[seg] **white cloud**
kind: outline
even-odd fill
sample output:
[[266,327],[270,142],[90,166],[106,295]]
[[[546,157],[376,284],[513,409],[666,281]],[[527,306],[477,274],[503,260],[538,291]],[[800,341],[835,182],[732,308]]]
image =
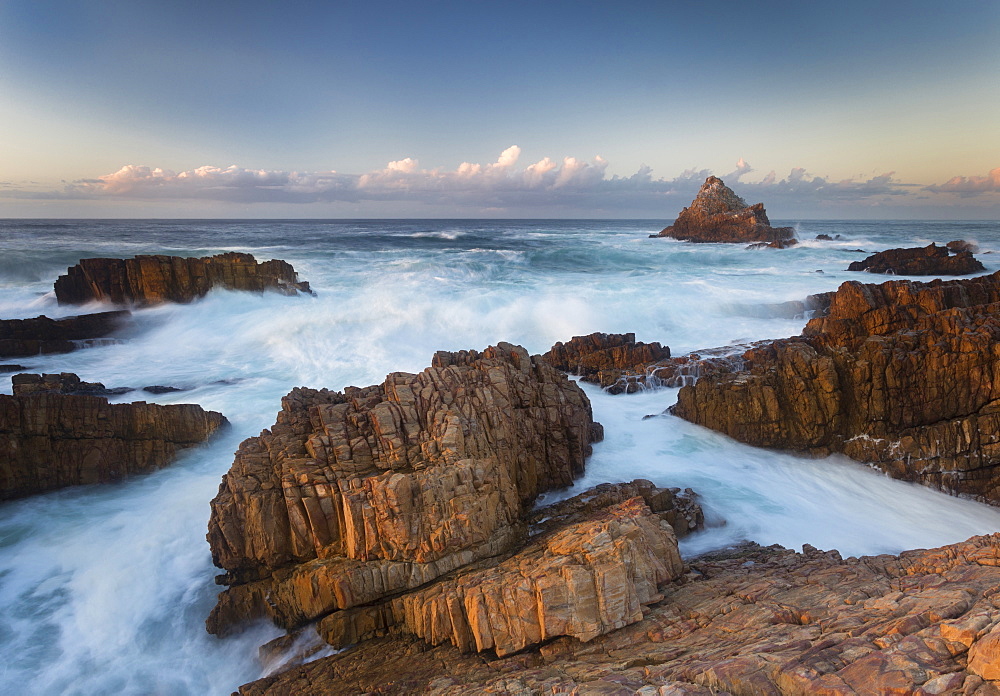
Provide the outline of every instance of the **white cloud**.
[[[516,144],[502,151],[494,162],[486,164],[463,162],[454,170],[421,168],[419,161],[411,156],[390,162],[382,169],[359,175],[325,172],[303,172],[204,166],[182,172],[129,164],[111,174],[72,183],[59,190],[0,186],[0,198],[152,201],[195,200],[246,204],[263,203],[383,203],[392,201],[455,210],[455,214],[507,211],[513,214],[573,214],[574,209],[587,212],[604,211],[624,216],[670,217],[688,204],[711,170],[689,169],[670,179],[654,177],[651,169],[644,165],[630,176],[607,176],[609,163],[599,155],[590,160],[568,157],[557,160],[547,157],[520,167],[521,149]],[[892,171],[865,179],[836,180],[808,173],[805,168],[794,168],[782,179],[773,170],[755,182],[744,178],[755,170],[741,157],[734,171],[722,176],[748,203],[764,202],[774,218],[784,211],[809,211],[825,205],[870,205],[891,199],[902,203],[916,199],[915,188],[925,196],[943,193],[967,195],[1000,190],[1000,168],[983,177],[957,177],[939,186],[921,187],[897,181]]]

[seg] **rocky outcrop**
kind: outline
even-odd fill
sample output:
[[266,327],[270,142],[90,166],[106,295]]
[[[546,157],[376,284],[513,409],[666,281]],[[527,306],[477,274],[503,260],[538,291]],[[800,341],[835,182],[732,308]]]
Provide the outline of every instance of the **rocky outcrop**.
[[191,258],[159,255],[137,256],[131,259],[103,258],[82,259],[78,265],[69,268],[66,275],[60,276],[55,283],[55,293],[59,304],[81,304],[94,301],[141,306],[169,302],[187,303],[204,296],[213,288],[259,292],[267,290],[293,295],[299,292],[310,293],[309,283],[299,281],[293,267],[283,260],[272,260],[258,263],[252,254],[229,252],[209,257]]
[[946,244],[947,249],[953,253],[958,253],[966,251],[972,253],[978,253],[980,249],[977,243],[964,240],[953,240]]
[[758,242],[775,243],[778,248],[783,248],[780,243],[794,239],[794,229],[790,227],[771,227],[762,202],[749,206],[717,177],[710,176],[705,181],[691,205],[683,210],[672,225],[652,237],[667,237],[694,242],[715,242],[738,243]]
[[673,413],[749,444],[825,455],[836,451],[872,464],[895,477],[1000,504],[1000,478],[996,466],[1000,453],[1000,273],[963,280],[920,282],[894,281],[878,285],[845,282],[832,297],[828,312],[809,321],[802,336],[773,342],[746,351],[744,371],[710,375],[681,390]]
[[965,275],[985,271],[985,267],[967,250],[958,251],[953,255],[949,255],[949,248],[937,246],[934,242],[926,247],[889,249],[872,255],[861,261],[851,263],[847,270],[898,275]]
[[29,389],[12,396],[0,394],[0,499],[12,499],[75,485],[118,481],[132,474],[152,471],[168,465],[179,451],[204,441],[226,421],[222,415],[191,404],[162,406],[143,402],[111,405],[104,397],[64,394],[53,391],[33,391]]
[[80,395],[107,396],[127,393],[134,390],[130,388],[123,388],[107,389],[103,383],[95,382],[84,382],[75,373],[43,374],[35,374],[24,373],[11,376],[14,396],[26,396],[30,394],[51,393],[57,394]]
[[40,354],[63,353],[71,352],[90,340],[103,338],[122,328],[130,316],[130,312],[124,310],[97,313],[54,319],[44,316],[28,319],[16,319],[0,320],[0,357],[26,357]]
[[512,552],[528,539],[526,512],[540,492],[568,486],[582,471],[591,443],[601,437],[600,425],[592,422],[589,402],[578,387],[540,358],[529,356],[522,348],[502,343],[484,351],[438,352],[431,367],[418,374],[393,373],[380,385],[337,392],[299,388],[284,397],[276,425],[243,443],[213,502],[208,537],[216,565],[228,571],[220,580],[229,585],[207,623],[211,633],[223,633],[244,620],[264,616],[289,629],[328,615],[369,605],[418,588],[458,569]]
[[670,358],[670,349],[656,342],[647,344],[635,341],[635,334],[609,334],[596,332],[586,336],[576,336],[566,343],[558,342],[542,357],[556,368],[573,375],[579,376],[585,381],[607,387],[617,382],[622,375],[645,371],[646,365]]
[[382,638],[242,687],[242,696],[331,696],[362,693],[454,695],[472,693],[544,693],[685,695],[798,696],[802,695],[953,694],[996,696],[1000,682],[997,664],[1000,643],[1000,618],[996,590],[1000,583],[1000,534],[935,549],[849,559],[808,547],[801,553],[749,545],[691,561],[691,573],[659,590],[664,598],[650,606],[642,620],[587,642],[568,637],[507,657],[462,654],[450,645],[431,647],[419,639],[402,636]]

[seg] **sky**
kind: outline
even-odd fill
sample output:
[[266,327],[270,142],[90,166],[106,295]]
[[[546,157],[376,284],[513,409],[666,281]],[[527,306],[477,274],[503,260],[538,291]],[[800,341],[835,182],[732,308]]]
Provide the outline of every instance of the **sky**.
[[0,217],[261,218],[674,218],[710,173],[719,176],[750,203],[764,202],[771,219],[1000,219],[1000,4],[997,0],[757,2],[504,1],[229,2],[174,0],[0,0]]

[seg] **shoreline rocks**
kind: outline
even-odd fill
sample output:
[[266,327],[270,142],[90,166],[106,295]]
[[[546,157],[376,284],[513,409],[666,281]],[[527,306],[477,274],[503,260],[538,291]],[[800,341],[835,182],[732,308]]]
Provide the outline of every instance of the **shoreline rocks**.
[[951,242],[948,247],[940,247],[933,243],[925,247],[891,249],[873,254],[862,261],[852,262],[847,271],[861,271],[872,273],[913,276],[918,275],[967,275],[987,270],[982,263],[974,258],[970,250],[962,249],[955,250],[953,254],[948,253],[957,242]]
[[258,263],[252,254],[230,252],[209,257],[193,258],[159,255],[137,256],[131,259],[105,258],[83,259],[55,281],[55,293],[59,304],[81,304],[97,301],[125,305],[145,306],[167,302],[188,303],[205,295],[214,287],[254,292],[275,291],[289,296],[300,292],[311,294],[308,282],[299,281],[294,268],[283,260],[272,260]]
[[[0,500],[14,499],[70,486],[118,481],[130,475],[157,470],[167,465],[181,450],[203,442],[227,421],[222,415],[193,404],[160,405],[137,402],[129,404],[109,404],[106,397],[62,394],[54,390],[32,390],[31,385],[38,386],[44,381],[41,375],[15,375],[16,395],[0,395]],[[68,372],[63,382],[87,385]]]
[[1000,533],[934,549],[844,559],[836,552],[804,547],[802,553],[750,543],[692,560],[690,572],[659,589],[664,598],[650,605],[643,620],[585,642],[567,636],[507,657],[463,654],[448,644],[432,647],[420,639],[403,635],[378,638],[359,646],[240,687],[241,696],[336,696],[356,693],[454,695],[470,693],[581,693],[686,695],[737,694],[963,694],[989,696],[997,694],[997,647],[1000,643],[1000,615],[995,592],[1000,583]]
[[762,202],[750,206],[717,177],[709,176],[690,205],[683,209],[673,224],[652,237],[666,237],[693,242],[712,242],[735,243],[762,242],[777,248],[784,248],[794,241],[794,229],[790,227],[775,228],[771,226]]
[[836,452],[875,466],[894,477],[1000,505],[1000,477],[994,464],[1000,457],[1000,315],[1000,273],[961,280],[921,282],[891,281],[876,286],[847,281],[833,295],[827,312],[809,321],[802,336],[765,343],[744,353],[745,370],[709,375],[681,390],[672,413],[751,445],[797,451],[821,456]]
[[[530,357],[523,348],[503,343],[482,351],[438,352],[429,368],[418,374],[393,373],[380,385],[334,391],[297,388],[284,398],[276,425],[243,443],[213,502],[208,536],[215,564],[228,572],[218,580],[228,586],[207,623],[210,633],[224,634],[247,620],[265,616],[286,629],[413,591],[455,570],[520,549],[528,539],[527,510],[540,492],[568,486],[583,472],[584,460],[603,431],[592,419],[589,402],[579,387],[538,357]],[[354,612],[363,625],[367,614]]]
[[0,320],[0,357],[28,357],[41,354],[64,353],[73,351],[80,347],[79,342],[103,338],[124,327],[131,315],[128,310],[119,310],[81,315],[54,319],[44,316],[27,319],[14,319]]

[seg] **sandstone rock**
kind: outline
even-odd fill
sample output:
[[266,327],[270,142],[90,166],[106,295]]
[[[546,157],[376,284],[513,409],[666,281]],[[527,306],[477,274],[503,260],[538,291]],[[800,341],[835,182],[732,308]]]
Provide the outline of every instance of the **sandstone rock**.
[[450,643],[463,652],[490,650],[502,657],[559,636],[572,636],[584,642],[642,619],[643,606],[661,599],[658,586],[684,573],[671,525],[653,515],[640,496],[590,513],[583,520],[539,536],[507,560],[481,563],[438,582],[380,605],[333,613],[319,623],[319,632],[330,645],[340,648],[386,632],[388,628],[419,636],[432,645]]
[[269,290],[291,295],[301,292],[310,293],[308,282],[299,282],[293,267],[285,261],[274,260],[258,263],[251,254],[229,252],[209,257],[193,258],[160,255],[150,256],[137,256],[131,259],[101,258],[83,259],[55,282],[55,293],[60,304],[81,304],[93,301],[142,306],[168,302],[187,303],[204,296],[214,287],[236,290],[260,292]]
[[213,502],[208,537],[216,564],[229,572],[220,581],[230,585],[207,622],[210,632],[222,633],[246,619],[267,616],[283,627],[293,628],[331,613],[359,607],[423,585],[457,569],[516,549],[527,539],[526,510],[541,492],[570,485],[581,472],[592,442],[601,438],[600,425],[592,422],[589,400],[575,384],[538,357],[531,358],[522,348],[503,343],[484,351],[438,352],[431,367],[418,374],[393,373],[380,385],[337,392],[299,388],[284,397],[276,425],[243,443]]
[[191,404],[163,406],[143,402],[110,405],[105,397],[66,395],[51,390],[31,393],[29,389],[14,396],[0,395],[0,499],[12,499],[74,485],[112,482],[132,474],[153,471],[167,465],[180,450],[204,441],[226,421],[222,415]]
[[576,336],[566,343],[558,342],[541,357],[560,370],[580,377],[585,381],[608,387],[617,381],[622,375],[643,372],[647,364],[670,358],[670,349],[656,342],[648,344],[635,341],[635,333],[621,334],[594,333],[586,336]]
[[664,598],[649,607],[643,620],[585,642],[567,637],[506,657],[463,654],[448,644],[433,647],[411,636],[385,637],[241,687],[242,696],[331,696],[357,693],[454,695],[472,693],[650,694],[841,695],[995,693],[993,683],[976,672],[993,675],[996,638],[1000,623],[996,589],[1000,584],[1000,535],[995,534],[936,549],[842,560],[835,551],[794,553],[777,547],[763,548],[750,544],[728,552],[692,560],[692,573],[659,589]]
[[749,444],[824,455],[837,451],[880,468],[892,476],[1000,504],[1000,480],[994,463],[1000,459],[1000,335],[1000,273],[965,280],[918,282],[894,281],[878,285],[845,282],[832,297],[828,312],[809,321],[803,336],[774,342],[746,351],[744,371],[712,374],[681,390],[673,413]]
[[727,242],[744,243],[751,242],[779,243],[794,239],[794,229],[789,227],[775,228],[771,226],[762,202],[749,206],[717,177],[710,176],[702,186],[691,205],[683,210],[672,225],[653,236],[667,237],[694,242]]
[[78,348],[83,341],[106,337],[124,326],[131,314],[123,310],[97,313],[54,319],[43,316],[30,319],[18,319],[0,320],[0,357],[26,357],[40,354],[63,353],[70,352]]
[[851,263],[847,270],[900,275],[966,275],[987,270],[981,263],[975,259],[969,251],[959,251],[953,255],[949,255],[949,249],[932,243],[926,247],[892,249],[876,253],[861,261]]

